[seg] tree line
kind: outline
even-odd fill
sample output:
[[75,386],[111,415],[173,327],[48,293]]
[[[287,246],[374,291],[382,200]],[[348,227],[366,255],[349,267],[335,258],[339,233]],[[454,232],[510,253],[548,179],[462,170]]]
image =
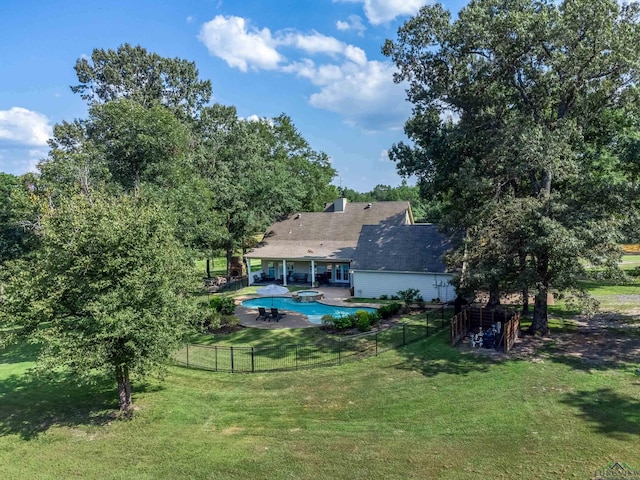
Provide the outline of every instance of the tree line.
[[275,220],[295,211],[320,209],[338,194],[331,182],[336,174],[326,154],[312,149],[287,115],[253,121],[239,118],[234,107],[211,103],[211,82],[200,79],[195,64],[185,60],[164,58],[139,46],[123,45],[116,50],[95,49],[90,58],[76,61],[77,84],[70,88],[88,103],[88,117],[56,124],[48,156],[38,164],[38,173],[21,176],[0,175],[0,258],[1,346],[22,337],[40,345],[39,371],[43,373],[65,367],[85,377],[102,371],[117,380],[121,410],[131,410],[131,376],[162,371],[174,348],[206,312],[197,308],[191,297],[198,288],[191,265],[193,257],[209,257],[224,251],[228,257],[245,246],[250,238]]

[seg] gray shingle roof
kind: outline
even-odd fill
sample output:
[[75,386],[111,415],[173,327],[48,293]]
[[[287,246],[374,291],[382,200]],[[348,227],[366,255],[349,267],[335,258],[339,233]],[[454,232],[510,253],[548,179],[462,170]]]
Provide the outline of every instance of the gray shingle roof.
[[380,225],[363,227],[351,267],[356,270],[392,271],[399,272],[419,272],[442,273],[446,272],[446,267],[443,261],[443,255],[453,246],[448,237],[439,232],[437,224],[415,224],[413,225],[388,226]]
[[407,224],[411,218],[409,202],[402,201],[376,202],[371,204],[358,202],[347,203],[344,212],[334,211],[334,204],[330,204],[323,212],[305,212],[292,215],[281,221],[277,222],[268,229],[261,244],[245,256],[250,258],[297,259],[334,259],[349,260],[353,258],[363,226],[372,225],[398,226]]

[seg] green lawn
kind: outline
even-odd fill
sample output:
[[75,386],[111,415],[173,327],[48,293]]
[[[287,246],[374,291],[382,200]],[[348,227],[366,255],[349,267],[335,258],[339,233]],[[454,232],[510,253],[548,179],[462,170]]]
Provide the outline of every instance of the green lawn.
[[[587,364],[546,347],[537,358],[498,360],[448,347],[448,329],[426,339],[377,356],[336,366],[295,371],[247,374],[216,373],[172,367],[163,382],[134,383],[135,417],[127,421],[115,420],[113,414],[118,405],[116,387],[110,379],[99,379],[91,386],[79,386],[73,377],[54,372],[48,378],[34,378],[27,374],[35,355],[34,346],[20,345],[0,352],[0,479],[58,479],[62,478],[141,479],[263,479],[461,479],[500,478],[507,479],[590,478],[611,461],[622,461],[640,470],[640,379],[633,364]],[[326,337],[319,329],[246,329],[227,335],[194,335],[191,340],[198,343],[242,346],[316,342]],[[614,306],[619,297],[638,294],[638,285],[585,284],[604,305]],[[553,332],[574,332],[575,327],[564,304],[551,307]],[[413,324],[424,322],[424,317],[410,316],[405,319]]]
[[[227,265],[226,256],[214,257],[216,258],[211,259],[210,267],[211,271],[211,275],[224,276],[226,275],[226,267]],[[200,259],[195,262],[195,268],[197,272],[203,276],[206,276],[206,259]],[[251,267],[253,271],[259,270],[261,264],[259,259],[251,259]]]
[[135,384],[134,400],[138,410],[131,421],[113,421],[108,412],[117,407],[116,386],[106,380],[80,389],[71,378],[54,375],[49,379],[34,379],[26,375],[34,350],[23,346],[0,353],[0,479],[114,478],[331,479],[589,478],[613,459],[640,468],[640,381],[630,364],[604,368],[587,367],[550,353],[537,362],[522,360],[496,361],[451,349],[446,343],[446,330],[429,339],[383,355],[336,367],[263,374],[227,374],[172,368],[163,383]]

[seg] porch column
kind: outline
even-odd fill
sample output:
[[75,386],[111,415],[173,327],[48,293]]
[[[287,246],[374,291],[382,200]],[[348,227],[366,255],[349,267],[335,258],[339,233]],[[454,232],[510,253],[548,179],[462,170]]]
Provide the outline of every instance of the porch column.
[[287,286],[287,269],[286,260],[284,259],[282,260],[283,268],[283,286]]
[[315,280],[315,261],[313,260],[311,260],[311,284],[313,287]]
[[248,285],[252,285],[253,283],[253,281],[251,269],[251,260],[245,257],[246,265],[247,265]]

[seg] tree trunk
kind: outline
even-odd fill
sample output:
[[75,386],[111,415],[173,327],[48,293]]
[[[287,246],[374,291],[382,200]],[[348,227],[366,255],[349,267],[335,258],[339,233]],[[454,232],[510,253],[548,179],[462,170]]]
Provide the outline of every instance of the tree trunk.
[[548,332],[548,323],[547,304],[548,286],[541,286],[538,291],[535,297],[535,299],[532,325],[529,328],[529,333],[532,334],[539,333],[545,336]]
[[540,333],[545,336],[548,332],[548,322],[547,301],[549,289],[549,258],[547,252],[537,255],[535,268],[537,284],[537,293],[535,297],[533,317],[533,321],[529,329],[530,334]]
[[131,389],[128,366],[123,365],[116,366],[116,377],[118,385],[118,389],[120,406],[120,411],[126,414],[130,414],[132,409]]
[[226,250],[226,261],[227,259],[226,274],[227,282],[230,282],[231,276],[230,277],[231,262],[233,254],[233,248],[232,246],[228,246]]
[[489,297],[488,301],[487,308],[492,309],[497,308],[500,304],[500,291],[497,282],[491,282],[489,285]]
[[210,279],[211,277],[210,263],[210,259],[208,257],[206,260],[206,271],[207,279]]
[[522,315],[529,315],[529,290],[525,275],[526,265],[526,254],[521,248],[519,251],[519,261],[520,275],[523,279],[522,284]]
[[521,314],[524,315],[528,315],[529,313],[529,292],[528,285],[525,284],[522,288],[522,309]]

